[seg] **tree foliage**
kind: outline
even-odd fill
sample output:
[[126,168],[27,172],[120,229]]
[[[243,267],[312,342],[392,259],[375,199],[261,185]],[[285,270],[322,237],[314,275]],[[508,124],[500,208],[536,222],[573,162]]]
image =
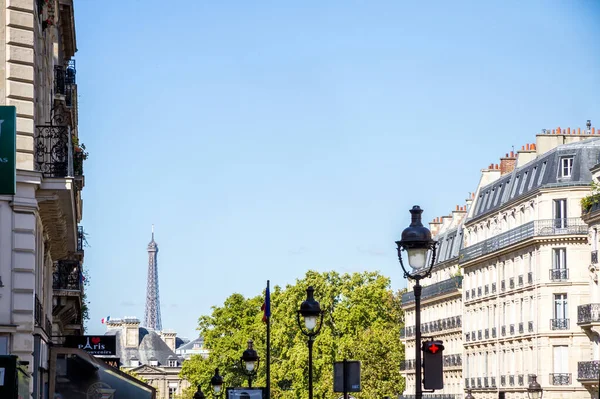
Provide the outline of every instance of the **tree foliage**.
[[[273,398],[290,399],[306,398],[308,387],[308,353],[306,337],[301,334],[297,322],[297,311],[301,302],[306,298],[306,288],[311,284],[315,289],[315,299],[319,301],[325,313],[322,329],[314,344],[313,368],[314,397],[320,399],[337,397],[333,390],[333,363],[344,359],[361,361],[361,379],[362,391],[353,396],[368,398],[393,396],[404,390],[404,381],[399,372],[400,361],[404,358],[404,349],[399,339],[403,318],[399,293],[391,291],[389,279],[375,272],[367,272],[341,275],[336,272],[318,273],[310,270],[304,278],[284,288],[276,286],[271,293],[271,390]],[[247,386],[246,378],[241,371],[240,357],[247,344],[247,339],[252,339],[261,359],[254,386],[266,386],[265,364],[266,328],[260,308],[264,300],[264,295],[246,298],[239,294],[233,294],[224,302],[223,306],[213,307],[211,316],[200,316],[198,328],[210,353],[207,359],[197,356],[183,363],[181,375],[195,387],[200,384],[205,394],[210,388],[209,381],[217,367],[225,380],[225,385],[231,387]]]

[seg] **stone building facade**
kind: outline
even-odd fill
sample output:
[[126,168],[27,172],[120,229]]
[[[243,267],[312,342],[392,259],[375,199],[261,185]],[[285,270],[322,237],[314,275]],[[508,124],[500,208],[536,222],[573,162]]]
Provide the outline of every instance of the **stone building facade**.
[[[598,363],[600,352],[598,337],[600,293],[597,280],[597,230],[600,223],[600,211],[593,209],[582,218],[581,200],[590,194],[590,184],[600,172],[600,138],[588,122],[587,129],[546,131],[536,136],[536,143],[524,145],[517,153],[511,152],[483,171],[472,202],[467,204],[466,214],[460,225],[463,237],[455,263],[461,269],[463,277],[459,295],[460,311],[454,311],[450,302],[439,301],[447,308],[435,313],[437,318],[460,315],[462,319],[462,360],[460,392],[470,388],[475,398],[489,399],[501,397],[508,399],[523,398],[530,382],[535,377],[544,390],[544,398],[555,399],[563,398],[588,399],[598,397]],[[423,321],[432,322],[428,310],[431,304],[448,296],[448,290],[435,287],[441,283],[434,277],[423,290]],[[439,397],[462,398],[464,393],[457,394],[450,376],[445,371],[446,387]],[[445,228],[437,229],[438,218],[430,227],[440,245],[440,256],[444,256]],[[403,307],[407,310],[405,336],[411,331],[411,295],[410,290],[403,300]],[[423,334],[446,340],[443,330],[427,334],[428,326],[422,326]],[[408,372],[406,394],[414,393],[414,380]],[[406,357],[413,356],[414,347],[407,340]],[[428,289],[436,294],[425,298]]]
[[43,398],[48,382],[48,350],[53,337],[83,333],[83,232],[79,224],[82,217],[83,161],[86,155],[79,143],[76,72],[73,56],[77,50],[72,0],[7,0],[0,2],[0,64],[0,106],[16,106],[16,144],[17,182],[16,195],[0,196],[0,354],[12,354],[27,362],[32,376],[32,394],[34,398]]

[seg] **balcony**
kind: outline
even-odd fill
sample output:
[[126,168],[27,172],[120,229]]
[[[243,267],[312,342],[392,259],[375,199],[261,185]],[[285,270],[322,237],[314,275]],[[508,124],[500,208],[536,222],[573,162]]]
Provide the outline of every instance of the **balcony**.
[[568,269],[559,269],[553,268],[555,269],[550,269],[550,280],[553,281],[565,281],[569,279],[569,274]]
[[443,363],[444,367],[455,367],[462,366],[462,362],[461,355],[459,354],[455,354],[451,355],[444,355],[443,359]]
[[529,321],[528,324],[528,331],[529,333],[533,333],[534,332],[534,328],[533,321]]
[[578,362],[578,380],[581,382],[588,382],[586,381],[594,382],[597,384],[600,377],[600,360],[594,360],[592,361],[584,361]]
[[591,252],[591,263],[593,264],[597,264],[598,262],[598,251],[596,250],[592,251]]
[[569,373],[551,373],[550,376],[549,380],[551,385],[570,385],[572,380],[571,379],[571,374]]
[[35,326],[42,327],[43,315],[43,307],[36,293],[35,298],[34,318]]
[[515,286],[514,278],[510,277],[512,278],[509,278],[509,288],[514,290]]
[[469,382],[469,378],[465,378],[465,387],[468,388],[470,387]]
[[462,263],[494,252],[534,237],[541,236],[568,235],[588,235],[588,226],[579,218],[569,218],[567,219],[549,219],[533,221],[520,226],[478,243],[474,244],[462,249],[459,254],[459,258]]
[[522,322],[521,321],[518,325],[518,330],[519,334],[523,334],[524,332],[524,323]]
[[[456,329],[461,327],[461,316],[452,316],[443,319],[439,319],[431,322],[421,324],[421,332],[440,332],[448,330]],[[401,330],[400,334],[400,338],[407,338],[414,337],[416,333],[416,329],[415,326],[409,326]]]
[[514,335],[515,333],[515,326],[514,324],[510,324],[509,328],[510,330],[510,335]]
[[533,284],[533,274],[532,272],[528,272],[527,275],[527,280],[528,284]]
[[495,293],[496,291],[496,283],[494,283],[496,282],[492,283],[492,293]]
[[551,330],[568,330],[569,328],[569,319],[551,319],[550,322]]
[[84,285],[84,281],[81,264],[78,260],[60,260],[54,264],[53,278],[54,304],[53,311],[53,317],[54,321],[60,324],[65,335],[80,335],[83,333],[82,316],[82,298]]
[[600,303],[594,303],[590,304],[586,304],[578,306],[578,320],[577,324],[581,326],[588,325],[596,324],[600,324]]
[[[459,291],[462,287],[463,276],[456,276],[449,279],[423,287],[422,289],[421,300],[425,300],[433,297],[451,293]],[[402,304],[405,305],[414,302],[414,292],[407,292],[402,295]]]
[[524,282],[524,280],[523,275],[519,275],[518,278],[518,286],[523,286]]

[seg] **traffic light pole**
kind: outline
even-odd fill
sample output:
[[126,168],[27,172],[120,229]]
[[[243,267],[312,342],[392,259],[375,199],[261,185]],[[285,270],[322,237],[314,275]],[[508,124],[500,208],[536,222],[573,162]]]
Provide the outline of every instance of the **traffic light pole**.
[[422,376],[421,372],[422,368],[421,363],[421,324],[420,320],[421,318],[420,311],[421,313],[420,304],[422,287],[420,284],[420,276],[415,276],[415,284],[413,288],[415,299],[415,326],[416,330],[415,341],[415,362],[416,366],[415,379],[415,399],[422,399],[423,395],[422,386]]

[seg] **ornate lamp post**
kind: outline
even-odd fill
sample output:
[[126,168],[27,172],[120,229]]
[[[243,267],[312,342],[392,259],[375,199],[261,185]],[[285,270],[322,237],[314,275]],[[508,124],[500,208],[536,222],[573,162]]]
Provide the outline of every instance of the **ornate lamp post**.
[[198,391],[194,394],[193,399],[205,399],[205,396],[201,389],[201,385],[198,385],[197,390]]
[[222,392],[223,381],[223,377],[219,374],[219,370],[220,369],[216,368],[215,373],[212,378],[211,377],[210,383],[213,389],[214,395],[216,397],[220,397],[220,396]]
[[531,381],[528,387],[527,391],[529,399],[542,399],[543,393],[541,386],[537,381],[537,376],[535,375],[531,375]]
[[465,399],[475,399],[473,395],[472,396],[472,391],[471,389],[467,389],[467,396],[466,394]]
[[[437,242],[432,240],[430,230],[422,225],[421,219],[421,215],[423,211],[420,207],[415,205],[410,211],[412,220],[410,226],[405,229],[402,233],[401,240],[396,242],[399,260],[404,273],[404,277],[415,281],[414,289],[415,303],[415,355],[416,373],[415,399],[422,399],[421,349],[420,308],[420,302],[422,287],[419,280],[431,276],[431,270],[435,261],[436,254]],[[412,269],[412,273],[408,272],[403,263],[402,255],[402,251],[406,251],[409,265]],[[427,266],[428,254],[431,250],[431,253],[429,265]]]
[[[323,318],[323,312],[320,307],[320,304],[314,298],[314,288],[310,285],[307,289],[307,299],[303,301],[297,313],[297,319],[298,325],[302,333],[308,337],[309,360],[309,399],[313,399],[313,383],[312,370],[313,366],[312,357],[313,345],[315,338],[321,330]],[[301,322],[301,315],[304,320],[304,327]],[[318,319],[320,315],[320,322]]]
[[248,347],[243,353],[240,359],[240,362],[245,373],[248,377],[248,387],[251,388],[252,386],[252,378],[256,375],[256,371],[258,368],[259,361],[259,357],[257,353],[253,348],[253,341],[248,339]]

